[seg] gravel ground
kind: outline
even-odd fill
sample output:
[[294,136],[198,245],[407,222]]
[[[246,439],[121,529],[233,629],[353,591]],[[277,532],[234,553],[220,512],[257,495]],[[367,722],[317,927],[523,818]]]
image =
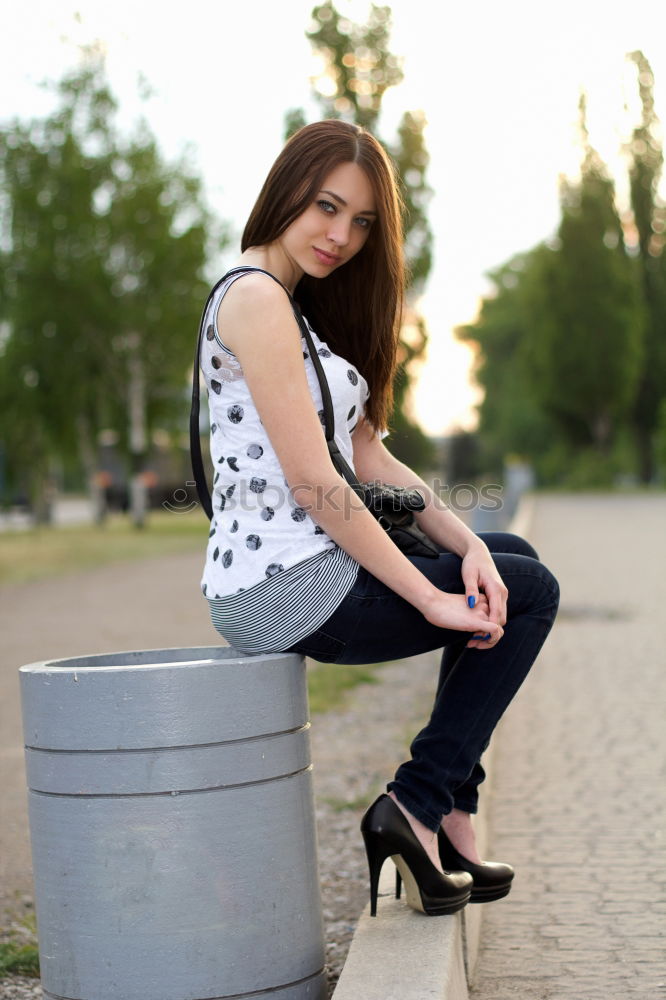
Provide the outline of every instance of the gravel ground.
[[428,717],[436,686],[439,656],[434,653],[408,659],[384,667],[377,673],[378,683],[355,688],[345,709],[314,718],[312,741],[322,895],[327,944],[327,962],[331,992],[340,975],[358,918],[369,898],[367,864],[359,827],[360,819],[368,804],[384,790],[396,767],[406,756],[409,742]]

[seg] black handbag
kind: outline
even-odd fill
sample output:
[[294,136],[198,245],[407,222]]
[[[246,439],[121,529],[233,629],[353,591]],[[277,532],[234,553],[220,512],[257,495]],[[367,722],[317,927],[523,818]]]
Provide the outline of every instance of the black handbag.
[[416,523],[413,512],[425,510],[425,498],[415,489],[408,489],[376,481],[361,483],[339,450],[334,438],[334,412],[328,383],[306,322],[297,303],[279,279],[260,268],[239,267],[231,270],[220,279],[210,293],[202,314],[196,350],[193,377],[192,406],[190,417],[190,438],[192,467],[198,495],[208,518],[212,518],[212,504],[204,473],[199,434],[199,376],[200,356],[206,312],[217,289],[231,274],[253,271],[264,273],[280,284],[288,296],[300,330],[306,341],[321,389],[324,412],[324,426],[327,445],[334,467],[352,488],[398,547],[407,554],[436,558],[440,551]]

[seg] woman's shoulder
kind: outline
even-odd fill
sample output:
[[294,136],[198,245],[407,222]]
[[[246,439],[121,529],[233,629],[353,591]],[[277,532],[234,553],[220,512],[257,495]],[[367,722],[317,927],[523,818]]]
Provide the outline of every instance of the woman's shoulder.
[[223,281],[229,284],[220,305],[226,304],[240,308],[247,309],[270,307],[274,307],[279,304],[288,304],[288,297],[286,291],[278,281],[265,271],[254,270],[240,271],[235,275],[231,270]]
[[231,277],[231,281],[218,305],[218,320],[224,320],[225,324],[240,322],[260,322],[282,316],[286,318],[291,316],[292,312],[288,296],[284,288],[267,273],[256,271],[247,271]]

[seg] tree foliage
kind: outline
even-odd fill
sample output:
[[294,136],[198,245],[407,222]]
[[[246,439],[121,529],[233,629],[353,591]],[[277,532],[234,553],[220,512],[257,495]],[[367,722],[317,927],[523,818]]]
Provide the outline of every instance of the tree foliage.
[[527,373],[533,382],[541,408],[553,420],[562,439],[573,447],[590,445],[609,455],[618,426],[627,418],[635,396],[642,358],[644,321],[634,263],[626,252],[614,197],[614,186],[596,152],[587,144],[579,183],[564,182],[561,195],[562,213],[556,249],[541,248],[534,256],[534,268],[527,298],[532,329],[537,333],[526,342]]
[[[633,214],[638,247],[626,238],[632,234],[618,214],[613,180],[589,140],[584,97],[579,108],[582,155],[580,178],[561,182],[561,221],[555,238],[514,259],[491,274],[496,292],[484,301],[478,321],[457,332],[477,348],[476,378],[486,394],[480,408],[480,430],[485,452],[496,470],[507,453],[518,452],[532,461],[543,481],[580,485],[612,480],[614,475],[636,473],[647,482],[652,478],[666,394],[664,295],[663,213],[655,189],[662,163],[651,99],[652,78],[643,56],[635,53],[642,90],[643,120],[632,136],[630,166]],[[630,427],[640,444],[633,455],[627,445]]]
[[55,462],[81,463],[89,474],[95,470],[97,436],[102,429],[113,429],[127,451],[132,446],[128,415],[136,372],[141,372],[144,442],[155,427],[183,413],[183,391],[200,301],[206,287],[203,277],[209,219],[201,197],[200,184],[183,163],[167,165],[143,122],[131,138],[119,137],[113,125],[115,101],[106,84],[102,65],[97,60],[65,77],[57,87],[59,107],[42,121],[13,122],[0,133],[0,170],[4,189],[1,259],[3,277],[0,312],[4,333],[0,350],[0,388],[5,412],[13,414],[0,433],[13,486],[27,485],[37,502]]
[[643,52],[635,51],[629,57],[636,65],[642,111],[641,122],[635,127],[628,147],[631,205],[638,238],[638,260],[646,318],[644,354],[633,410],[633,427],[640,463],[641,478],[648,483],[655,473],[654,439],[659,423],[661,407],[666,400],[666,257],[664,250],[666,223],[666,207],[659,197],[657,191],[663,167],[663,149],[658,119],[654,106],[654,77],[649,63]]
[[[406,413],[406,401],[411,383],[410,365],[425,353],[428,336],[424,320],[416,314],[414,300],[425,283],[432,264],[432,236],[427,217],[427,207],[431,192],[426,179],[429,157],[424,139],[425,117],[421,111],[406,112],[401,119],[395,143],[384,142],[377,134],[382,98],[387,89],[400,83],[403,77],[400,59],[389,50],[391,15],[390,7],[371,5],[366,23],[358,24],[341,15],[331,0],[327,0],[312,11],[313,26],[305,33],[321,61],[321,73],[313,82],[315,95],[324,117],[344,119],[367,128],[380,139],[394,162],[399,176],[404,204],[405,248],[409,274],[410,292],[407,314],[410,336],[402,338],[400,363],[394,386],[395,405],[392,420],[392,451],[402,460],[421,468],[431,465],[435,454],[432,443]],[[306,122],[302,109],[293,109],[286,115],[286,136],[290,135]]]

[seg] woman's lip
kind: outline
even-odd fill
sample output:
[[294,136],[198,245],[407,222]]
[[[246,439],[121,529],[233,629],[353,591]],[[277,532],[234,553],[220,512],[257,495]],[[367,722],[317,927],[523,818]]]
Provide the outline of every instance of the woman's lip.
[[331,254],[316,247],[312,247],[315,253],[320,261],[325,264],[333,264],[337,263],[341,258],[337,255]]

